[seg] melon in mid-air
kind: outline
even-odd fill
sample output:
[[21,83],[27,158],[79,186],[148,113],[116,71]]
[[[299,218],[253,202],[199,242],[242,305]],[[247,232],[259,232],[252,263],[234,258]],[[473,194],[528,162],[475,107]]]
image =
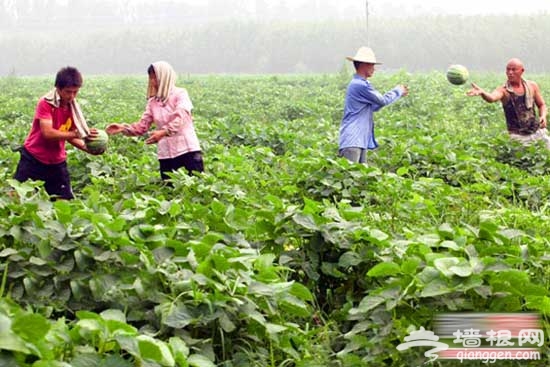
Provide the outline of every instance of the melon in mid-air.
[[460,85],[465,84],[469,77],[469,73],[468,70],[465,66],[456,64],[452,65],[451,64],[447,70],[447,72],[446,77],[449,82],[455,85]]
[[97,129],[98,133],[98,136],[91,140],[86,140],[86,146],[88,150],[92,153],[96,154],[100,154],[104,152],[106,150],[108,141],[109,139],[108,134],[103,130]]

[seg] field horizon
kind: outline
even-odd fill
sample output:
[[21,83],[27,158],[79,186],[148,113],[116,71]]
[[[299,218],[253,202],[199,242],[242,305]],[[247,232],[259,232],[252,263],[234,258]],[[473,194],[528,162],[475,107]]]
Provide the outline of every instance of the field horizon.
[[[39,182],[18,183],[12,179],[19,155],[11,149],[22,144],[29,130],[38,98],[52,88],[53,76],[0,78],[0,153],[2,182],[0,204],[0,314],[0,365],[9,367],[252,366],[408,366],[426,363],[425,347],[400,351],[396,348],[414,330],[433,330],[438,313],[537,313],[545,338],[540,361],[499,361],[499,365],[540,367],[549,365],[550,265],[549,241],[550,153],[540,144],[522,146],[508,139],[501,105],[465,95],[471,80],[490,91],[505,81],[504,73],[471,73],[468,83],[455,87],[445,80],[445,70],[412,73],[405,70],[376,73],[370,80],[381,93],[402,82],[410,87],[410,95],[375,113],[375,131],[380,147],[369,155],[369,165],[352,164],[336,155],[345,90],[352,73],[344,67],[339,73],[287,75],[180,75],[177,85],[186,88],[194,105],[193,118],[204,156],[205,172],[196,176],[174,173],[171,188],[160,181],[155,146],[146,145],[141,137],[111,136],[106,153],[94,157],[68,146],[68,162],[76,198],[70,201],[50,201]],[[140,75],[86,75],[78,97],[90,125],[102,129],[110,122],[137,122],[145,108],[146,74]],[[550,104],[550,74],[529,74],[525,76],[539,83],[544,98]],[[461,361],[435,361],[435,365],[462,366]],[[479,360],[468,365],[484,366]]]

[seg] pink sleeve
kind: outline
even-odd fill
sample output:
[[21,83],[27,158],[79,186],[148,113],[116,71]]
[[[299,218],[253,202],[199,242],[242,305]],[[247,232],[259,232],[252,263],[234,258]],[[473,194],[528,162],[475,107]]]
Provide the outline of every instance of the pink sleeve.
[[54,119],[53,118],[52,113],[52,106],[45,101],[44,99],[40,99],[37,105],[35,113],[35,119],[50,120]]
[[148,102],[145,110],[141,118],[137,123],[131,124],[127,126],[126,135],[132,136],[136,136],[145,134],[149,129],[153,121],[153,115],[151,109],[151,104],[152,103]]
[[168,135],[172,135],[183,129],[186,125],[192,122],[192,118],[190,112],[187,108],[188,108],[188,96],[184,93],[178,93],[175,98],[173,105],[175,105],[174,109],[168,117],[168,121],[161,127],[167,130]]

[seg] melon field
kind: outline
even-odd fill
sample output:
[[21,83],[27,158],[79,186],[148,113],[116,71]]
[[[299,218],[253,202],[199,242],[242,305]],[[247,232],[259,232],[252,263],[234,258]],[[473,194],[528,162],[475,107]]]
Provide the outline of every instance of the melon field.
[[[425,364],[425,346],[401,351],[396,348],[414,329],[433,330],[435,315],[450,312],[540,313],[545,338],[540,360],[495,362],[500,366],[550,366],[550,291],[550,154],[540,143],[526,148],[508,140],[501,106],[465,96],[469,84],[451,85],[443,71],[419,74],[379,72],[370,80],[382,92],[401,82],[409,85],[410,95],[374,115],[379,149],[369,155],[369,165],[354,164],[337,157],[338,132],[346,86],[352,75],[347,72],[323,75],[281,76],[181,76],[177,84],[186,88],[195,106],[193,116],[204,154],[205,173],[192,177],[177,171],[170,186],[161,183],[155,148],[140,137],[111,136],[105,154],[90,156],[67,145],[75,201],[50,201],[39,182],[18,183],[12,179],[19,156],[14,149],[23,142],[29,130],[37,100],[53,86],[53,77],[0,77],[0,332],[0,366],[5,367],[178,367],[412,366]],[[137,122],[145,106],[147,76],[85,76],[78,98],[90,126],[104,128],[109,122]],[[505,81],[504,70],[499,74],[470,74],[470,79],[489,91]],[[550,103],[550,75],[525,75],[538,82],[545,98]],[[452,361],[437,359],[434,366],[484,366],[483,361]]]

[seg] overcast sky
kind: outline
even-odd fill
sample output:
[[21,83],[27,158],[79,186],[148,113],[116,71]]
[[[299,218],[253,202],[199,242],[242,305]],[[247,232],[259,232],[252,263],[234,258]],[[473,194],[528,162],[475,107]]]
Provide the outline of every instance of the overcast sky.
[[[550,12],[550,0],[455,0],[451,1],[441,0],[368,0],[369,11],[371,15],[394,15],[398,16],[405,13],[410,14],[454,14],[461,15],[484,14],[524,14],[546,12]],[[348,5],[353,4],[354,8],[364,13],[366,6],[366,0],[339,0],[340,3]],[[290,7],[306,2],[313,2],[310,0],[283,0],[288,3]],[[328,1],[334,0],[318,0],[321,6]]]
[[[289,20],[352,19],[365,18],[368,3],[368,12],[373,22],[376,18],[395,17],[405,17],[417,15],[449,15],[508,14],[550,13],[550,0],[454,0],[450,1],[440,0],[153,0],[110,0],[116,13],[124,15],[128,18],[132,18],[133,14],[139,13],[139,9],[160,8],[162,3],[176,3],[189,5],[189,12],[178,13],[178,17],[186,15],[194,20],[198,19],[202,22],[207,21],[239,17],[256,19],[262,21],[285,18]],[[24,16],[26,12],[41,8],[39,4],[45,4],[44,0],[0,0],[1,12],[12,14],[14,18]],[[93,9],[94,4],[100,0],[53,0],[59,5],[81,4],[85,3]],[[159,15],[147,10],[156,19]],[[94,9],[94,14],[101,11]]]
[[[422,14],[460,14],[464,15],[477,14],[522,14],[546,12],[550,12],[550,0],[455,0],[451,1],[443,0],[369,0],[368,2],[370,11],[372,15],[379,14],[388,14],[399,15],[404,12]],[[313,7],[316,2],[321,6],[330,2],[332,5],[336,1],[343,6],[347,7],[361,13],[365,12],[366,4],[366,0],[268,0],[270,6],[283,2],[291,9],[302,7],[304,3],[310,3]],[[206,3],[208,0],[174,0],[198,5]],[[232,2],[249,3],[253,6],[255,0],[225,0],[229,7]],[[137,1],[146,1],[144,0],[134,0]]]
[[390,3],[408,8],[406,10],[411,10],[417,7],[419,11],[432,13],[455,14],[461,14],[465,15],[474,14],[521,14],[546,12],[550,11],[550,0],[470,0],[452,1],[430,0],[394,0],[390,1],[378,0],[370,0],[369,3],[373,10],[383,7]]
[[[49,72],[49,65],[71,62],[92,73],[132,73],[141,71],[144,64],[156,59],[178,60],[180,69],[198,73],[223,72],[323,72],[341,67],[342,59],[333,55],[352,54],[359,44],[371,44],[387,59],[400,60],[399,50],[420,41],[433,40],[439,57],[436,61],[420,53],[406,65],[412,69],[440,67],[450,59],[471,57],[471,65],[480,70],[501,69],[502,60],[512,54],[527,60],[538,70],[547,70],[549,49],[539,45],[549,33],[550,0],[260,0],[259,0],[0,0],[0,75],[9,73],[25,75]],[[455,41],[468,40],[462,47],[450,47],[445,38],[450,32]],[[463,16],[496,15],[481,22]],[[512,18],[498,15],[525,15],[531,13],[545,16]],[[59,53],[59,44],[53,37],[67,34]],[[285,47],[289,50],[276,59],[277,47]],[[323,65],[311,56],[323,54],[326,61]],[[492,32],[490,37],[477,37],[488,29]],[[389,26],[400,28],[400,33],[388,38],[394,31]],[[250,62],[250,53],[261,55]],[[521,29],[514,29],[511,23],[519,23]],[[518,42],[531,41],[529,48]],[[367,3],[369,19],[365,22]],[[459,29],[466,24],[473,29]],[[450,16],[443,20],[435,15]],[[375,39],[364,39],[375,33]],[[395,61],[394,68],[404,63]],[[418,15],[420,19],[406,19]],[[163,42],[153,41],[158,36]],[[427,24],[426,30],[419,22]]]

